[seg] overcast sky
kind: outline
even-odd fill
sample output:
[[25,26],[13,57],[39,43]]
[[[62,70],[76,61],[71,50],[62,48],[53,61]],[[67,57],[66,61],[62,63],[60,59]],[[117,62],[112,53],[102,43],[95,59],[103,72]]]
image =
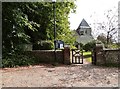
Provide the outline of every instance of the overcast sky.
[[[83,18],[89,23],[87,24],[92,24],[94,19],[95,21],[97,17],[98,18],[100,19],[98,20],[105,20],[101,18],[103,18],[103,16],[104,12],[110,9],[113,9],[113,11],[115,7],[118,8],[118,3],[120,0],[77,0],[76,3],[77,7],[76,12],[76,14],[70,14],[70,20],[69,18],[70,23],[70,27],[73,31],[73,29],[77,29],[78,26]],[[95,17],[91,17],[91,15],[93,16]]]
[[[118,3],[120,0],[76,0],[76,6],[77,4],[76,13],[72,13],[69,15],[70,27],[71,30],[76,30],[78,27],[82,19],[84,18],[88,23],[92,29],[92,34],[95,39],[96,39],[97,36],[102,33],[107,34],[107,31],[103,30],[105,31],[98,30],[96,29],[98,24],[96,23],[100,23],[108,21],[107,19],[106,21],[106,15],[103,14],[105,13],[109,10],[111,9],[113,13],[111,14],[111,18],[113,14],[114,16],[114,12],[115,14],[119,11],[117,10],[118,8]],[[114,34],[113,36],[114,37],[112,38],[117,40],[118,38],[118,34]],[[117,26],[117,23],[116,24]]]

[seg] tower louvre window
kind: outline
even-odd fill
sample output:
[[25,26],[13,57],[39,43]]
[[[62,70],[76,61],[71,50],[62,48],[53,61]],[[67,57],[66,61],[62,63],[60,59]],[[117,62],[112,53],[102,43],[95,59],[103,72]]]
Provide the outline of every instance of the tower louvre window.
[[80,35],[84,35],[84,31],[80,31]]
[[85,32],[87,35],[87,30]]

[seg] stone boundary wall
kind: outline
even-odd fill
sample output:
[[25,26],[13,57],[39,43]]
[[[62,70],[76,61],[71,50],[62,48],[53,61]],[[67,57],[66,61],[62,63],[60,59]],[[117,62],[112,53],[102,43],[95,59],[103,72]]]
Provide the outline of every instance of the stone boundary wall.
[[38,59],[38,63],[39,62],[52,63],[56,61],[57,62],[62,63],[63,63],[64,59],[63,61],[64,54],[63,56],[63,50],[56,50],[56,60],[55,59],[55,55],[54,50],[34,50],[30,52],[33,54],[31,55],[33,55]]
[[120,62],[119,56],[120,54],[120,49],[103,49],[106,60],[107,65],[109,63],[111,63],[116,64]]
[[55,62],[65,64],[70,64],[70,48],[68,47],[63,48],[65,49],[60,50],[56,50],[56,60],[55,57],[55,51],[53,50],[35,50],[29,51],[31,55],[35,56],[36,57],[38,62],[41,63],[41,62],[46,63],[51,63]]
[[118,65],[120,62],[120,49],[106,49],[102,47],[104,46],[100,45],[98,46],[97,44],[95,48],[93,51],[92,57],[93,55],[92,59],[92,63],[96,65],[106,65],[111,64]]

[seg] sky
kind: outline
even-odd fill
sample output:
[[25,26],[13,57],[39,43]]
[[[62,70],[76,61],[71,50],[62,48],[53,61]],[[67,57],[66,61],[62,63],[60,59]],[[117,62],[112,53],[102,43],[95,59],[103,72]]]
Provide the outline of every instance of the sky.
[[97,37],[99,34],[100,33],[96,31],[98,30],[95,30],[96,23],[102,22],[106,20],[106,16],[103,14],[105,13],[109,10],[111,9],[112,11],[113,12],[111,16],[115,14],[114,13],[117,13],[118,3],[120,0],[76,0],[75,4],[77,5],[76,12],[77,13],[72,13],[69,15],[70,19],[69,17],[70,25],[70,29],[72,30],[76,30],[78,27],[83,18],[86,20],[92,29],[92,33],[94,37]]
[[[89,23],[87,24],[92,24],[91,22],[97,18],[101,19],[102,20],[104,12],[110,9],[118,8],[118,3],[120,0],[78,0],[75,2],[77,6],[75,15],[74,13],[72,13],[68,16],[70,17],[69,19],[70,23],[70,27],[73,31],[73,29],[77,29],[78,26],[83,18]],[[91,15],[93,16],[95,17],[91,17]]]

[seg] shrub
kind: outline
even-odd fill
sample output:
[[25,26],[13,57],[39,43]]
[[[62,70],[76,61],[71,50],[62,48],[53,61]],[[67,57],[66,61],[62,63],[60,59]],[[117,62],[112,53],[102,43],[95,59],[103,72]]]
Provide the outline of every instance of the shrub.
[[71,45],[70,44],[70,49],[77,49],[75,46]]
[[35,43],[33,46],[33,50],[49,50],[53,49],[54,45],[54,43],[50,41],[44,41],[41,43]]
[[80,46],[81,51],[83,48],[83,44],[81,43],[75,42],[75,44],[74,44],[77,49],[79,44]]
[[114,49],[120,48],[119,44],[113,43],[111,44],[110,45],[109,43],[108,48],[116,48]]
[[42,48],[40,49],[47,50],[53,49],[53,43],[51,42],[43,42],[43,43],[40,47]]
[[83,46],[83,49],[87,52],[88,51],[92,51],[92,50],[95,46],[95,41],[91,41],[93,42],[89,42]]
[[13,54],[9,54],[5,56],[4,55],[2,61],[2,65],[3,69],[5,67],[13,67],[22,66],[31,65],[36,63],[36,59],[35,61],[36,58],[32,56],[29,54],[30,55],[23,53],[15,53]]

